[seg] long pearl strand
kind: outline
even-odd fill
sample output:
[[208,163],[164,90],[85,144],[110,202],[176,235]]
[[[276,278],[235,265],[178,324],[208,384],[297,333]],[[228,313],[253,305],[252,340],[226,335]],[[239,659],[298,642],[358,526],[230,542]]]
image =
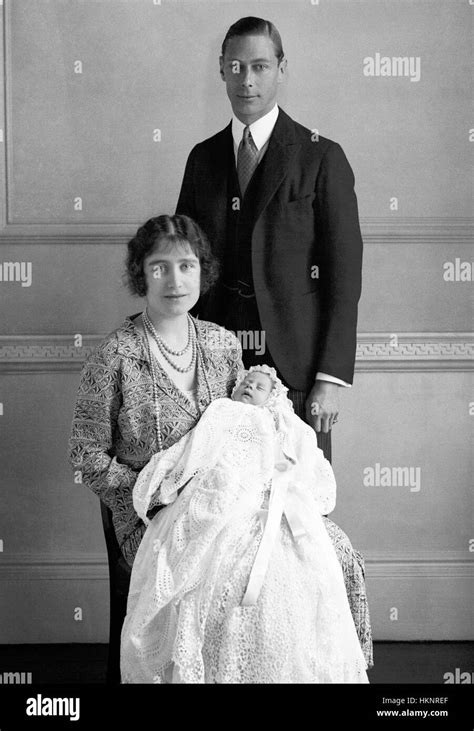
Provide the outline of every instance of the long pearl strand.
[[158,392],[158,380],[155,365],[152,356],[148,338],[145,336],[147,353],[150,369],[152,383],[153,401],[154,408],[155,430],[156,437],[159,453],[163,448],[163,442],[160,424],[160,410]]
[[[145,333],[145,342],[152,383],[153,403],[154,408],[155,430],[157,444],[159,452],[163,450],[163,439],[161,431],[160,418],[160,410],[158,390],[158,375],[155,363],[151,351],[149,340]],[[193,324],[193,334],[196,341],[196,351],[197,361],[196,365],[200,363],[208,391],[209,403],[213,401],[213,395],[204,363],[203,354],[194,329]],[[147,312],[142,312],[142,320]],[[202,415],[203,408],[198,410]]]

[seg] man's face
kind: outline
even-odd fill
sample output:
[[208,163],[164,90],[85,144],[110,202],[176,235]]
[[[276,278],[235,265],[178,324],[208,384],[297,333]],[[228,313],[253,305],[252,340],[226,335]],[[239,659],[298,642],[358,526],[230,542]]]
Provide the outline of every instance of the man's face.
[[272,381],[268,375],[262,372],[254,371],[245,376],[245,377],[233,394],[233,400],[258,406],[263,405],[268,399],[273,387]]
[[234,113],[241,122],[247,125],[251,124],[271,110],[276,102],[278,84],[283,81],[286,68],[286,60],[278,61],[273,43],[270,38],[264,35],[248,35],[232,38],[227,42],[225,56],[219,58],[221,78],[226,82],[227,93]]

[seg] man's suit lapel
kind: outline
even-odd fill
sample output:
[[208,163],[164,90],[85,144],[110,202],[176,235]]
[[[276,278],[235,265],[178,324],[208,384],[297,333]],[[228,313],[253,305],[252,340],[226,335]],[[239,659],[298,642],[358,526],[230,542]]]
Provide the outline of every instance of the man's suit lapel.
[[294,124],[290,117],[279,108],[279,114],[274,129],[270,138],[268,147],[261,164],[265,164],[264,172],[256,191],[251,190],[255,197],[255,220],[256,222],[275,193],[287,174],[290,163],[300,147],[300,143],[296,140]]
[[[294,121],[280,108],[279,113],[274,129],[270,138],[268,148],[262,161],[265,165],[265,171],[256,190],[249,184],[249,194],[255,195],[255,220],[257,220],[275,193],[287,174],[290,162],[301,146],[295,135]],[[229,166],[235,164],[231,123],[217,136],[210,164],[208,187],[203,193],[208,201],[213,201],[213,217],[216,231],[225,232],[227,224]],[[217,237],[221,242],[223,237]]]
[[233,164],[233,142],[231,128],[231,123],[216,136],[216,140],[209,163],[209,174],[206,178],[206,189],[201,192],[206,203],[212,200],[212,222],[215,236],[213,242],[215,248],[213,252],[219,256],[225,243],[227,224],[229,165]]

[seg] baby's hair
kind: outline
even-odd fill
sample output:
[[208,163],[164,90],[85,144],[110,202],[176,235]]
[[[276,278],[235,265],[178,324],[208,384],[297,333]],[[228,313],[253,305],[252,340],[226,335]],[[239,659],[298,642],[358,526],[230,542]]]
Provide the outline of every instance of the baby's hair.
[[275,369],[263,363],[262,365],[252,366],[247,370],[239,372],[236,382],[232,391],[231,398],[246,376],[254,372],[258,372],[262,373],[270,378],[272,383],[272,388],[266,402],[261,405],[266,405],[268,402],[273,400],[282,394],[287,394],[288,390],[284,385],[278,376]]

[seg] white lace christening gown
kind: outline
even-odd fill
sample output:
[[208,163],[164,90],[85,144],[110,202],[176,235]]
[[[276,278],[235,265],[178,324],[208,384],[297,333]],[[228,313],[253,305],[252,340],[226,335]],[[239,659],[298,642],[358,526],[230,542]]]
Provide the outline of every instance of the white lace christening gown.
[[[123,683],[367,683],[366,665],[348,604],[341,568],[321,517],[335,507],[335,483],[332,468],[319,450],[313,430],[292,413],[284,439],[276,430],[272,415],[265,409],[220,398],[208,407],[197,426],[176,444],[153,457],[141,473],[134,489],[134,509],[149,524],[135,558],[121,645],[121,670]],[[166,504],[150,522],[145,518],[149,508],[158,503]]]

